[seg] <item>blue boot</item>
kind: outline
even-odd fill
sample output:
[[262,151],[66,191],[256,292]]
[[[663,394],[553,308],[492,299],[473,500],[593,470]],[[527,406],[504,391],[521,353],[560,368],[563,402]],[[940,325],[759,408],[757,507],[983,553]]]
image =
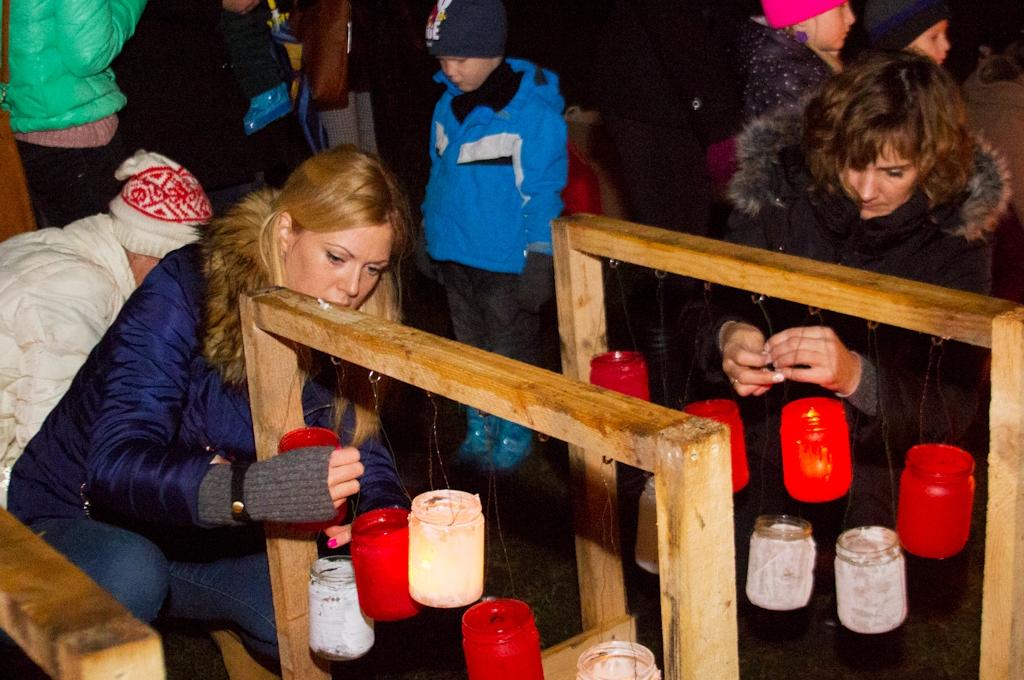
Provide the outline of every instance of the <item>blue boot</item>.
[[291,112],[292,104],[286,84],[282,82],[275,87],[250,98],[249,108],[243,119],[245,134],[249,136]]
[[507,420],[494,418],[498,421],[495,447],[491,458],[494,469],[498,472],[509,472],[518,468],[521,464],[531,453],[533,440],[533,430]]
[[470,464],[479,467],[486,467],[494,442],[493,422],[495,418],[475,408],[467,407],[467,430],[465,438],[459,448],[457,454],[457,460],[462,463]]

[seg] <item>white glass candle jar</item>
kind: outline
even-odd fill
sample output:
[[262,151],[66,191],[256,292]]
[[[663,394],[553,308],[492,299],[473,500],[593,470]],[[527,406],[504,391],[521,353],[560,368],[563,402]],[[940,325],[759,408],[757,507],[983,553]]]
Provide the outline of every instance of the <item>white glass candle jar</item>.
[[576,680],[661,680],[661,674],[655,663],[654,657],[651,651],[642,645],[625,641],[610,641],[597,644],[585,651],[578,659]]
[[359,606],[354,574],[350,556],[329,556],[315,560],[310,570],[309,601],[309,644],[311,649],[321,657],[332,660],[348,660],[358,658],[367,653],[374,643],[373,621],[363,615]]
[[870,634],[889,632],[899,626],[907,615],[907,595],[904,557],[896,533],[890,529],[878,526],[865,526],[846,531],[839,536],[836,547],[835,569],[838,617],[843,625],[854,632]]
[[479,599],[483,592],[484,562],[484,519],[481,512],[481,504],[478,495],[449,489],[427,492],[419,495],[413,500],[409,523],[409,591],[413,599],[427,606],[445,608],[465,606]]
[[811,524],[805,520],[787,515],[764,515],[757,518],[751,538],[746,584],[746,594],[752,604],[769,610],[782,611],[797,609],[807,605],[813,588],[813,571],[816,553],[815,544],[811,534]]
[[650,476],[647,480],[639,501],[635,550],[635,560],[638,566],[650,573],[659,574],[656,497],[654,476]]

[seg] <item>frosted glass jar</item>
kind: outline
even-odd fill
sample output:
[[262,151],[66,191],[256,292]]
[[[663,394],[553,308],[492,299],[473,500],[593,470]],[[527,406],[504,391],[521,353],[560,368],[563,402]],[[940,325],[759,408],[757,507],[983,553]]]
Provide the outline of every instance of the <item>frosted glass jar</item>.
[[751,535],[746,585],[746,594],[751,603],[768,610],[783,611],[797,609],[807,605],[813,588],[813,573],[816,551],[810,523],[802,519],[786,515],[764,515],[757,518],[754,529]]
[[309,599],[309,646],[318,655],[326,659],[339,661],[355,659],[365,655],[375,643],[373,621],[365,616],[360,609],[351,559],[347,556],[329,556],[315,560],[310,570]]
[[585,651],[578,659],[576,680],[661,680],[661,674],[655,663],[654,657],[651,651],[642,645],[625,641],[610,641],[597,644]]
[[841,623],[854,632],[872,634],[888,632],[902,624],[908,612],[905,566],[905,561],[896,532],[885,527],[865,526],[846,531],[839,536],[836,546],[835,573],[838,616]]
[[479,600],[483,592],[484,566],[484,522],[479,496],[461,491],[447,489],[422,493],[413,500],[409,523],[409,592],[414,600],[430,607],[451,608],[464,606]]
[[639,500],[635,548],[635,561],[638,566],[648,572],[654,574],[659,574],[657,520],[655,480],[651,475],[647,480]]

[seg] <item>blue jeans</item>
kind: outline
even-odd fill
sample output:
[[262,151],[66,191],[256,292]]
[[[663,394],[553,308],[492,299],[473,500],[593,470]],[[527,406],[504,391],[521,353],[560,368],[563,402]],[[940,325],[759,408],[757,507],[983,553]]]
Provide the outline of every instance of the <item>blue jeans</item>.
[[170,618],[233,624],[251,650],[271,658],[278,658],[277,639],[267,557],[265,552],[245,555],[221,557],[207,561],[178,561],[168,559],[161,548],[142,535],[110,524],[83,517],[72,519],[44,519],[31,523],[29,527],[109,592],[137,618],[148,623],[161,614]]

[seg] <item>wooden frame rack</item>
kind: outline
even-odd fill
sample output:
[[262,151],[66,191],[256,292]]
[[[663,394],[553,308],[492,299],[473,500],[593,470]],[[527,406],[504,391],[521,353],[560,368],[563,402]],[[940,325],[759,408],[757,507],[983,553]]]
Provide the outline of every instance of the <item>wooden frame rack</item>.
[[[989,456],[989,517],[1000,517],[987,528],[980,673],[982,680],[1024,680],[1024,636],[1019,634],[1024,614],[1024,569],[1024,489],[1021,485],[1021,453],[1024,429],[1024,308],[1004,301],[591,215],[557,220],[553,236],[564,377],[383,320],[327,306],[281,288],[254,294],[241,300],[250,392],[259,458],[273,456],[281,433],[302,425],[296,348],[306,345],[436,394],[517,422],[569,443],[583,634],[544,651],[546,678],[571,680],[579,652],[599,639],[633,639],[636,625],[627,610],[617,539],[592,520],[614,504],[615,460],[656,473],[665,680],[739,678],[732,515],[726,429],[720,425],[588,385],[590,357],[606,349],[602,257],[773,296],[992,349],[991,450]],[[268,525],[268,542],[282,662],[286,678],[327,678],[329,670],[309,653],[307,642],[307,569],[317,553],[311,536]]]

